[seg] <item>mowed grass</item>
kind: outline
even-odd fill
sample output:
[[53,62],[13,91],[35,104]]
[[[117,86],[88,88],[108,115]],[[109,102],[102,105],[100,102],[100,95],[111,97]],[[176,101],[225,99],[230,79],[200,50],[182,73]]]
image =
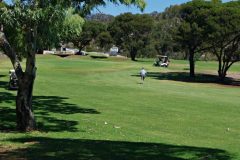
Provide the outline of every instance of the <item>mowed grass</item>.
[[[225,160],[232,159],[240,159],[240,86],[216,84],[214,80],[205,80],[201,77],[202,73],[216,74],[217,68],[217,62],[196,62],[196,71],[200,76],[201,81],[193,81],[188,79],[188,62],[172,60],[169,68],[152,67],[153,60],[145,59],[134,62],[124,59],[117,58],[99,59],[92,59],[87,57],[73,56],[62,58],[55,56],[37,56],[37,77],[35,82],[33,104],[39,130],[31,133],[22,133],[15,131],[15,100],[16,91],[7,91],[8,71],[11,67],[9,60],[2,58],[0,62],[0,149],[0,159],[26,159],[30,160],[37,159],[94,159],[98,160],[113,159],[145,159],[167,159],[221,159]],[[145,81],[142,85],[138,74],[141,67],[145,67],[149,74]],[[234,75],[239,75],[240,64],[236,63],[229,72]]]

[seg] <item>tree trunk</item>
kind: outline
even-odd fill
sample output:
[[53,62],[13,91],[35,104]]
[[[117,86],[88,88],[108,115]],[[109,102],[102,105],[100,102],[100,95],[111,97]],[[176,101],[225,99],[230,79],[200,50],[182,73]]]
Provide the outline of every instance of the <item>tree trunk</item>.
[[36,32],[34,32],[30,30],[27,35],[27,51],[28,49],[27,56],[26,67],[25,71],[21,77],[19,77],[19,85],[18,92],[16,100],[16,104],[17,122],[17,127],[19,130],[26,131],[31,131],[36,129],[35,121],[33,112],[32,101],[32,95],[34,82],[36,74],[36,69],[35,65],[36,57],[35,59],[36,47],[36,42],[34,36],[36,36]]
[[33,75],[24,74],[24,76],[23,77],[19,79],[19,86],[17,95],[16,100],[16,106],[17,124],[17,129],[23,131],[29,131],[34,130],[36,126],[33,112],[32,101],[32,95],[33,87],[35,76]]
[[189,51],[189,58],[190,72],[190,77],[195,77],[195,69],[194,56],[194,51]]
[[131,58],[132,61],[136,61],[135,57],[134,55],[133,57],[131,53]]
[[218,76],[219,74],[220,81],[224,81],[227,74],[226,75],[227,71],[227,68],[223,67],[222,67],[220,71],[218,71]]
[[[9,57],[11,61],[16,74],[18,79],[19,86],[17,95],[16,100],[16,107],[17,125],[17,129],[21,130],[22,131],[30,131],[35,129],[35,123],[32,106],[32,96],[33,86],[35,78],[36,73],[35,60],[35,50],[31,49],[29,49],[30,51],[27,56],[26,69],[24,73],[22,69],[20,62],[17,55],[9,43],[3,31],[1,29],[0,34],[0,48],[2,48],[3,52]],[[28,48],[32,48],[30,44]]]
[[221,77],[222,63],[221,59],[222,58],[218,57],[218,76]]
[[221,59],[219,59],[218,72],[218,74],[220,81],[224,81],[225,77],[226,77],[226,73],[225,64],[223,66],[222,63]]
[[[223,66],[222,64],[221,69],[220,67],[218,73],[220,80],[220,81],[224,81],[227,75],[227,72],[230,67],[231,67],[234,62],[230,62],[232,63],[228,62],[223,62]],[[228,64],[230,63],[230,65]]]
[[226,77],[227,73],[226,75],[226,71],[224,71],[220,74],[219,79],[220,77],[220,81],[224,81]]
[[131,59],[132,61],[136,61],[136,58],[135,60],[137,53],[136,49],[131,49],[130,53]]

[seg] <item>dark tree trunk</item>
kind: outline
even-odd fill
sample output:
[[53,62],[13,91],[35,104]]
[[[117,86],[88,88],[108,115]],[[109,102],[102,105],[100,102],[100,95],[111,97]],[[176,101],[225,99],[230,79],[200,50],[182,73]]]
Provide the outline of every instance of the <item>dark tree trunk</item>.
[[190,51],[189,54],[189,58],[190,72],[190,77],[195,77],[195,68],[194,55],[194,51]]
[[81,41],[76,43],[78,47],[80,53],[91,41],[92,40],[87,40],[85,41]]
[[222,58],[218,57],[218,76],[221,77],[222,63],[221,59]]
[[136,61],[136,59],[135,59],[137,54],[137,50],[136,49],[132,49],[130,52],[131,59],[132,61]]
[[29,131],[34,130],[36,126],[33,112],[32,101],[32,95],[33,87],[35,76],[33,75],[24,74],[22,78],[19,79],[19,86],[16,99],[16,106],[17,124],[17,129],[23,131]]
[[218,74],[220,81],[224,81],[224,80],[226,76],[226,71],[224,66],[226,65],[224,63],[223,65],[221,59],[218,59],[219,62],[218,67]]
[[[218,75],[220,79],[220,81],[224,81],[227,75],[227,72],[231,66],[236,62],[235,61],[231,62],[223,62],[223,65],[221,67],[220,69],[219,67]],[[220,67],[220,65],[218,66]]]
[[224,81],[227,74],[226,75],[227,71],[227,69],[228,68],[224,67],[224,64],[218,72],[219,77],[220,81]]
[[132,61],[136,61],[135,56],[132,56],[131,54],[131,59]]
[[78,48],[80,54],[82,50],[83,50],[84,46],[79,46]]
[[[17,55],[9,43],[3,31],[1,29],[0,34],[0,47],[3,51],[10,59],[14,68],[19,82],[19,86],[17,95],[16,100],[16,107],[17,125],[17,129],[21,130],[22,131],[30,131],[35,129],[35,122],[33,113],[32,102],[32,96],[33,86],[35,78],[36,73],[35,60],[35,52],[34,48],[30,47],[32,46],[29,42],[28,50],[31,52],[28,52],[27,56],[26,69],[24,73],[22,69]],[[32,42],[31,38],[29,41]]]
[[226,75],[226,71],[222,71],[224,72],[221,72],[220,76],[219,74],[220,81],[224,81],[226,77],[227,73]]
[[31,131],[36,129],[35,121],[33,112],[32,101],[32,95],[34,82],[36,74],[36,69],[35,64],[36,58],[35,60],[36,47],[36,43],[35,38],[36,34],[37,33],[30,30],[27,34],[27,51],[28,49],[27,56],[26,67],[25,71],[19,79],[19,85],[18,92],[16,100],[16,105],[17,123],[17,127],[19,130],[26,131]]

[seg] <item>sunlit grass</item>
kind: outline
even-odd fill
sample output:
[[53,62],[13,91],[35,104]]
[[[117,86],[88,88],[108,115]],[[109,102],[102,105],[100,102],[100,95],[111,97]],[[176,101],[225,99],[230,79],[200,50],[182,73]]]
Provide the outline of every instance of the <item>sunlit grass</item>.
[[[6,90],[8,79],[8,70],[12,67],[6,59],[0,61],[0,86],[0,107],[1,121],[0,146],[6,148],[11,148],[12,153],[6,156],[21,157],[20,151],[27,152],[26,159],[62,159],[66,158],[73,159],[170,159],[176,158],[199,159],[206,157],[210,159],[231,159],[240,159],[240,101],[240,88],[236,86],[230,86],[213,83],[208,81],[192,82],[181,78],[174,73],[185,73],[187,78],[188,62],[184,61],[171,60],[170,68],[161,68],[152,66],[154,60],[144,59],[134,62],[127,59],[112,58],[104,59],[92,59],[88,57],[72,56],[65,58],[54,56],[38,56],[37,63],[38,70],[34,90],[34,109],[39,131],[31,133],[21,133],[11,130],[15,129],[14,98],[17,92]],[[196,62],[196,72],[216,74],[217,62]],[[145,67],[149,74],[146,81],[142,84],[138,75],[140,68]],[[237,74],[240,69],[239,63],[231,68],[231,73]]]

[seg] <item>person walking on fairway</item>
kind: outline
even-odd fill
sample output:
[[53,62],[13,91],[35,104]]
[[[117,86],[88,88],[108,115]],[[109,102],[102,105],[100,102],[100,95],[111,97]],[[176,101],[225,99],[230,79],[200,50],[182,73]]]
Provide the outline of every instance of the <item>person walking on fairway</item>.
[[143,82],[146,76],[147,72],[144,68],[143,66],[142,69],[141,68],[140,72],[141,79]]

